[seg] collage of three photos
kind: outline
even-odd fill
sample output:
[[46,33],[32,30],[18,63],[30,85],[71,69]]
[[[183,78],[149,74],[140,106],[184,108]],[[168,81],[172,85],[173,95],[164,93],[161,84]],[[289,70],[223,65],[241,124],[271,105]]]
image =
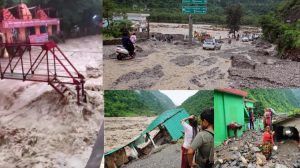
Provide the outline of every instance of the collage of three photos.
[[71,1],[49,0],[1,0],[0,8],[0,168],[156,168],[229,168],[233,167],[250,168],[300,168],[300,63],[300,0],[294,0],[150,0],[75,0]]

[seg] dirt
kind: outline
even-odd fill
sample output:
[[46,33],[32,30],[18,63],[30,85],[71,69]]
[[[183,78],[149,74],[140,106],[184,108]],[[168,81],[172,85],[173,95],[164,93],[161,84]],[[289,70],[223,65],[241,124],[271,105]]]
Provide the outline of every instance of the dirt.
[[[107,57],[113,50],[111,49],[116,46],[104,46],[104,80],[104,88],[107,89],[165,89],[198,89],[199,87],[190,82],[189,82],[195,74],[201,74],[215,67],[219,67],[221,71],[225,74],[230,66],[230,60],[226,60],[223,58],[216,58],[219,61],[210,66],[199,66],[199,64],[208,58],[210,52],[219,52],[217,51],[204,51],[198,47],[194,47],[190,49],[184,45],[175,45],[170,43],[162,42],[148,41],[137,44],[142,47],[154,45],[156,47],[148,48],[153,52],[145,57],[139,57],[139,52],[135,59],[124,61],[118,61],[115,59],[111,59]],[[211,88],[225,86],[227,82],[226,80],[227,76],[225,76],[223,81],[214,84],[210,81],[206,81],[206,86]],[[153,73],[156,67],[160,67],[158,72]],[[148,49],[143,48],[143,52]],[[129,78],[129,76],[134,76],[133,78]]]
[[[135,72],[135,71],[127,73],[128,74],[123,75],[116,80],[113,84],[113,86],[117,86],[123,84],[128,85],[126,84],[133,83],[128,87],[131,89],[139,88],[140,89],[145,89],[154,85],[156,81],[160,79],[164,74],[162,70],[162,66],[160,65],[156,65],[152,68],[147,68],[142,71],[144,72]],[[134,83],[132,82],[136,81],[139,83]]]
[[102,73],[98,71],[102,69],[101,44],[101,38],[98,36],[90,36],[77,39],[70,39],[64,44],[59,44],[59,46],[68,57],[74,65],[86,78],[86,89],[88,96],[88,103],[78,106],[75,100],[64,99],[48,85],[43,83],[26,82],[10,80],[0,80],[0,167],[14,168],[17,167],[31,168],[48,167],[57,167],[80,168],[85,166],[89,158],[101,124],[103,116],[102,112],[103,110],[102,93],[98,90],[102,88]]
[[[223,42],[221,50],[211,51],[213,50],[203,50],[199,43],[195,43],[191,48],[182,41],[174,41],[170,43],[166,42],[149,40],[137,43],[140,48],[135,59],[124,61],[119,61],[110,57],[114,52],[116,46],[104,46],[104,68],[105,74],[104,88],[107,89],[199,89],[212,89],[220,87],[235,87],[239,88],[244,87],[255,88],[260,87],[264,88],[269,87],[299,87],[300,72],[299,68],[300,62],[291,61],[277,57],[276,46],[264,41],[260,39],[253,42],[244,42],[233,40],[231,44],[227,44],[227,38],[228,30],[224,28],[210,25],[194,25],[194,30],[201,32],[205,31],[218,39],[221,37]],[[151,32],[167,34],[178,34],[187,35],[188,31],[188,26],[183,24],[155,23],[151,23]],[[162,67],[158,76],[152,77],[152,71],[145,71],[159,65]],[[245,31],[250,31],[259,33],[261,29],[250,27],[242,27],[241,33]],[[123,77],[138,73],[138,77],[131,78]],[[216,71],[210,71],[217,67],[220,68]]]
[[176,59],[169,60],[179,66],[183,66],[181,67],[187,66],[194,63],[195,56],[180,56],[178,57],[174,58]]
[[137,168],[141,167],[150,168],[163,167],[174,168],[178,168],[181,163],[181,146],[178,144],[166,144],[168,145],[164,145],[157,148],[155,152],[150,155],[146,157],[132,162],[124,166],[126,168]]
[[130,142],[133,138],[137,136],[147,128],[147,126],[157,117],[105,117],[105,139],[104,146],[105,152],[107,152],[112,149],[125,145]]

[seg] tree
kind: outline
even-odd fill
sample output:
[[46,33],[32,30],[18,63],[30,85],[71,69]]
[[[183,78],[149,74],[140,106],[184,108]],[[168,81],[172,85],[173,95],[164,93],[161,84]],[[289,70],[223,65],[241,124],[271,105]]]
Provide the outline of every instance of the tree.
[[240,27],[241,21],[243,14],[242,6],[239,4],[237,5],[232,5],[227,8],[226,8],[225,12],[226,16],[226,22],[227,26],[230,30],[229,34],[230,33],[234,33],[234,37],[236,31],[239,31]]
[[113,15],[116,5],[113,0],[104,0],[103,3],[103,16],[106,20],[107,18],[108,26],[109,24],[109,20],[112,19]]
[[256,117],[259,116],[263,116],[264,112],[264,108],[265,108],[262,103],[263,102],[258,101],[260,102],[256,102],[254,106],[255,107],[254,110],[254,114]]

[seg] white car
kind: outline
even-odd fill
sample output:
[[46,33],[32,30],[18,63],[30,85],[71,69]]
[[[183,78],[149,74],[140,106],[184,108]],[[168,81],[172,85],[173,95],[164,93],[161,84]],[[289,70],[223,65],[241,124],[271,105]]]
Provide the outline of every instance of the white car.
[[245,36],[243,37],[242,38],[242,42],[248,42],[249,40],[250,39],[246,36]]
[[203,44],[203,46],[202,46],[204,50],[206,49],[210,49],[214,50],[218,49],[219,51],[221,49],[221,45],[217,40],[213,39],[206,39]]

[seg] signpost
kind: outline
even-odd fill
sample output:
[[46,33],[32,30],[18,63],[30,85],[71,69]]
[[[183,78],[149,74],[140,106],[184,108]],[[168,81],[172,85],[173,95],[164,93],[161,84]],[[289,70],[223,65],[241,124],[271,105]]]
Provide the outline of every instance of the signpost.
[[190,46],[192,45],[193,29],[192,14],[206,14],[207,12],[207,0],[182,0],[182,13],[189,14],[189,42]]
[[205,5],[207,4],[207,0],[182,0],[182,4],[192,4]]
[[188,14],[206,14],[207,12],[207,7],[203,6],[183,6],[182,8],[182,12]]

